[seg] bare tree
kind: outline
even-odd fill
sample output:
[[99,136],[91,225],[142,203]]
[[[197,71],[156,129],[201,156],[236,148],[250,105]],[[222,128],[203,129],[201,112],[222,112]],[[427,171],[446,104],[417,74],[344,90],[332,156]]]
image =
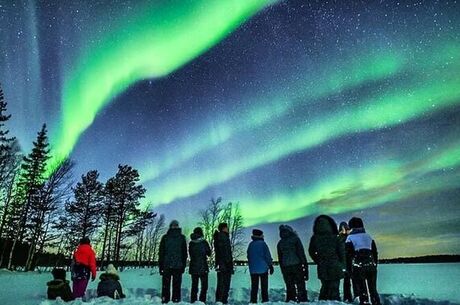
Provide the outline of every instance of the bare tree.
[[228,224],[232,249],[234,257],[237,257],[243,254],[243,244],[244,240],[243,225],[243,217],[238,204],[234,204],[230,202],[224,205],[220,196],[216,199],[212,198],[210,204],[204,209],[199,211],[200,220],[199,225],[202,226],[205,237],[211,247],[213,253],[210,259],[211,265],[214,261],[214,250],[213,235],[219,224],[219,223],[224,222]]

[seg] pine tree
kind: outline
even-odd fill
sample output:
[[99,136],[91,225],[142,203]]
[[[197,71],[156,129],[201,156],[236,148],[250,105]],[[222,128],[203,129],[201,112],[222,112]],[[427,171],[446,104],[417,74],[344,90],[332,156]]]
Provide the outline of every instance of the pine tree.
[[68,214],[68,220],[70,229],[77,238],[90,237],[94,234],[100,223],[100,214],[102,211],[104,196],[104,186],[102,182],[98,181],[99,173],[95,170],[91,170],[81,177],[82,180],[73,188],[74,197],[74,201],[71,202],[65,207]]
[[123,241],[127,234],[128,230],[126,230],[127,226],[141,217],[139,206],[140,204],[139,200],[143,198],[146,190],[142,185],[137,185],[140,179],[139,176],[138,171],[127,165],[119,165],[117,174],[113,177],[109,179],[106,185],[106,189],[109,191],[109,195],[113,201],[113,209],[115,217],[115,229],[114,260],[119,262],[121,249],[123,246]]
[[33,142],[33,147],[31,153],[27,156],[23,157],[15,195],[13,207],[14,215],[12,215],[11,221],[15,227],[13,244],[10,250],[8,268],[11,268],[14,253],[17,243],[24,242],[24,236],[27,232],[27,229],[32,229],[33,225],[30,221],[32,220],[31,213],[32,207],[39,204],[41,194],[40,193],[42,187],[45,181],[45,175],[48,158],[50,158],[49,153],[46,125],[44,124],[38,133],[36,141]]

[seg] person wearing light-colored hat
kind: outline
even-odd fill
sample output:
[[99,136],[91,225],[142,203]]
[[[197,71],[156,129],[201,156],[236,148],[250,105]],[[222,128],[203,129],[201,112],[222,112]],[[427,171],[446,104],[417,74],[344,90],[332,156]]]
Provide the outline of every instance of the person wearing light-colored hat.
[[107,268],[105,273],[101,274],[99,283],[97,289],[97,293],[98,297],[106,296],[115,299],[120,299],[126,297],[123,293],[119,275],[117,270],[113,264],[108,264]]

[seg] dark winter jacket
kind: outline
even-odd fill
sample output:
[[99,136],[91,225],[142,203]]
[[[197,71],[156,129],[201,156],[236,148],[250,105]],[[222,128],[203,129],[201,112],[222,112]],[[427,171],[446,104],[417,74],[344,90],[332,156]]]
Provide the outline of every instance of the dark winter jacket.
[[345,261],[345,252],[344,245],[338,236],[337,226],[334,220],[330,216],[322,215],[317,217],[314,223],[313,231],[314,233],[310,241],[309,250],[309,254],[317,265],[318,277],[321,280],[338,280],[344,277]]
[[125,296],[123,293],[121,285],[119,281],[120,279],[118,275],[109,273],[104,273],[100,275],[100,281],[98,284],[97,291],[97,295],[98,297],[102,297],[106,296],[111,298],[116,299],[124,298]]
[[48,288],[47,291],[47,295],[48,299],[52,300],[56,300],[57,297],[59,297],[64,301],[66,302],[74,300],[74,298],[71,290],[69,285],[69,281],[60,279],[54,279],[56,280],[49,281],[47,284]]
[[288,266],[299,265],[307,265],[307,259],[304,250],[303,246],[300,239],[296,233],[291,227],[287,226],[281,226],[280,229],[280,240],[277,246],[278,257],[279,263],[281,268]]
[[167,232],[161,239],[160,243],[159,252],[159,266],[160,270],[164,270],[171,269],[185,271],[187,256],[187,249],[186,238],[181,232],[181,228],[170,228]]
[[207,241],[203,237],[194,233],[190,235],[191,239],[189,243],[189,251],[190,259],[189,272],[190,274],[199,275],[205,274],[209,272],[208,262],[207,261],[207,257],[211,256],[211,250],[209,245]]
[[347,271],[352,272],[353,266],[357,267],[362,266],[372,267],[376,267],[378,262],[378,253],[377,248],[375,242],[370,235],[366,232],[364,228],[357,228],[352,230],[352,231],[347,238],[345,243],[347,256],[346,258],[347,266]]
[[216,231],[214,234],[213,238],[215,253],[215,266],[218,271],[225,272],[233,272],[233,261],[231,245],[229,235],[228,233],[221,231],[222,232]]
[[251,274],[262,274],[267,273],[270,267],[273,263],[270,251],[262,236],[261,237],[252,236],[252,240],[249,245],[247,251],[247,256],[248,260],[249,270]]

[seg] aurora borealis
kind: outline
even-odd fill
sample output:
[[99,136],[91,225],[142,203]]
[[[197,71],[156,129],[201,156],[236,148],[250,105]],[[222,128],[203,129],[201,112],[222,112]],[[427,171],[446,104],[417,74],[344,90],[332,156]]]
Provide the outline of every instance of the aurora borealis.
[[354,1],[333,4],[320,1],[270,1],[266,0],[198,1],[94,1],[90,4],[71,1],[65,7],[57,1],[0,1],[0,40],[0,78],[13,117],[10,127],[27,150],[40,125],[45,122],[50,126],[51,143],[57,159],[69,154],[77,163],[77,175],[91,169],[98,169],[103,177],[112,175],[118,163],[128,163],[139,169],[148,192],[145,201],[170,219],[177,218],[188,228],[196,224],[197,213],[214,195],[240,204],[248,227],[259,226],[265,230],[268,241],[275,244],[278,223],[290,222],[308,239],[313,218],[320,213],[331,213],[339,222],[360,214],[381,245],[382,256],[387,257],[460,252],[460,5],[457,1],[405,2],[383,1],[371,4]]

